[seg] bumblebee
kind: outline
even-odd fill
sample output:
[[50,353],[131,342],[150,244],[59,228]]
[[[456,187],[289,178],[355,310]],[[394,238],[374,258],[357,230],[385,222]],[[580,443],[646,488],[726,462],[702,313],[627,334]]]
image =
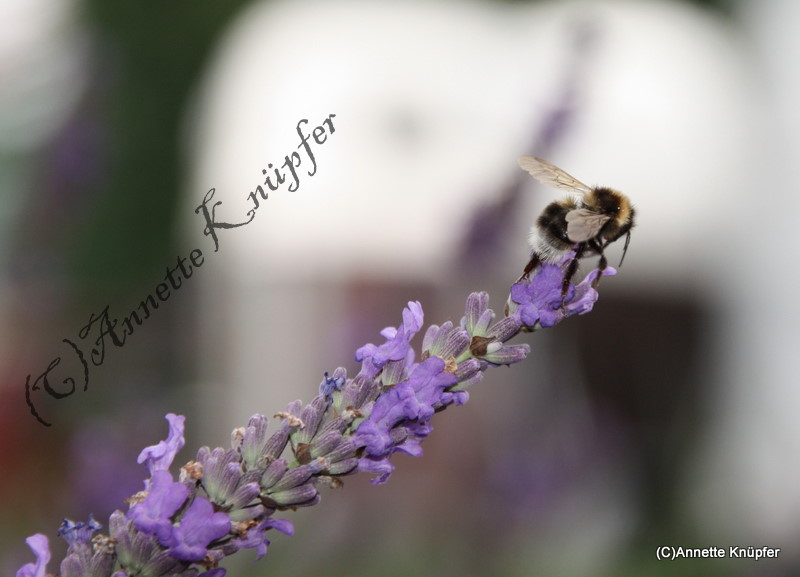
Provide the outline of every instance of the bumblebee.
[[[626,236],[620,267],[626,254],[630,240],[631,230],[635,225],[635,210],[629,199],[619,191],[604,187],[589,187],[549,162],[530,156],[524,156],[519,159],[520,167],[542,183],[571,193],[570,197],[550,203],[544,210],[531,230],[529,241],[532,249],[531,258],[519,280],[527,279],[539,264],[557,262],[573,248],[576,254],[565,272],[562,288],[562,296],[566,295],[571,280],[577,270],[579,258],[600,254],[598,267],[601,272],[607,267],[607,260],[604,254],[604,249],[622,236]],[[593,284],[597,285],[602,275],[598,275]]]

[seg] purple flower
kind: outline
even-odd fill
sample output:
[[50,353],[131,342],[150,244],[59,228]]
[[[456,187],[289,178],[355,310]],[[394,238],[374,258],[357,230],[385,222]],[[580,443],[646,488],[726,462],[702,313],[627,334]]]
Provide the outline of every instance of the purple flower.
[[93,533],[99,530],[103,525],[94,520],[90,514],[88,522],[74,522],[68,519],[64,519],[58,533],[68,544],[70,548],[89,543]]
[[171,557],[168,552],[157,540],[154,536],[136,530],[130,520],[120,511],[114,511],[109,520],[109,529],[110,537],[116,542],[115,551],[119,563],[125,570],[122,575],[163,575],[178,574],[184,569],[185,565]]
[[319,387],[319,392],[324,398],[329,399],[333,393],[340,390],[346,381],[345,374],[339,374],[340,371],[335,372],[333,377],[329,377],[329,373],[325,372],[324,377]]
[[[596,270],[591,271],[577,287],[570,283],[566,295],[562,298],[563,269],[574,255],[570,252],[559,264],[543,264],[533,277],[514,284],[511,288],[509,303],[510,317],[527,327],[534,327],[538,325],[544,328],[548,328],[575,314],[585,314],[591,310],[598,297],[598,293],[591,285],[600,273]],[[616,270],[608,266],[603,272],[602,276],[610,276],[616,274]]]
[[[417,437],[427,435],[431,430],[424,425],[433,415],[437,407],[442,406],[442,399],[446,388],[457,383],[457,377],[453,373],[445,371],[445,363],[441,358],[433,356],[411,368],[409,380],[398,384],[394,387],[383,392],[375,402],[367,419],[360,424],[354,435],[354,441],[358,444],[363,444],[366,455],[359,463],[359,469],[379,473],[381,482],[385,482],[392,468],[386,461],[394,452],[400,451],[417,456],[421,454]],[[417,436],[410,435],[411,431],[406,427],[399,425],[409,425]]]
[[128,512],[127,517],[132,520],[137,530],[147,534],[155,535],[162,544],[168,541],[173,529],[172,517],[187,499],[189,491],[184,483],[174,482],[170,471],[163,470],[154,472],[150,482],[149,492],[143,501],[134,505]]
[[465,310],[465,314],[461,321],[461,325],[467,332],[471,336],[485,336],[488,329],[494,318],[494,314],[492,310],[488,308],[489,296],[487,292],[473,292],[468,296]]
[[[528,344],[514,345],[505,345],[504,343],[520,332],[520,322],[507,316],[493,325],[495,314],[488,306],[489,297],[487,293],[482,292],[469,295],[464,316],[461,321],[461,326],[471,338],[469,349],[471,354],[476,358],[496,366],[501,365],[509,365],[524,360],[530,352],[530,348]],[[482,378],[470,379],[473,375],[465,376],[459,375],[459,389],[465,389]],[[470,367],[464,367],[462,371],[468,371]],[[481,370],[486,370],[484,365]]]
[[245,469],[262,469],[277,458],[284,450],[288,440],[291,428],[288,422],[284,421],[279,430],[267,438],[267,420],[265,416],[260,414],[255,414],[250,419],[247,426],[235,429],[232,434],[232,447],[241,457],[242,464]]
[[394,465],[390,461],[391,454],[399,452],[415,457],[420,457],[423,453],[421,446],[423,439],[429,435],[433,429],[429,422],[423,423],[416,421],[409,421],[391,430],[390,434],[395,444],[384,455],[366,455],[360,458],[358,464],[358,471],[372,473],[378,475],[371,480],[372,484],[377,485],[385,483],[389,478],[394,469]]
[[111,574],[115,564],[114,547],[114,541],[103,535],[99,535],[96,539],[91,538],[102,526],[90,516],[87,523],[80,522],[76,523],[66,519],[62,523],[58,533],[68,544],[67,555],[60,565],[62,577],[106,577]]
[[452,321],[448,321],[440,326],[432,325],[427,330],[423,339],[422,347],[423,353],[437,356],[443,359],[448,359],[452,357],[458,357],[468,348],[470,341],[470,336],[469,332],[460,327],[454,329]]
[[[594,269],[577,285],[573,299],[567,304],[567,317],[576,314],[582,315],[591,311],[595,302],[599,299],[599,293],[591,286],[595,279],[601,274],[598,269]],[[616,275],[617,271],[612,267],[608,267],[602,271],[602,276],[611,276]]]
[[412,371],[408,382],[415,392],[419,407],[415,418],[423,423],[433,417],[436,407],[441,406],[442,397],[445,389],[457,383],[457,378],[455,374],[445,370],[445,362],[438,357],[430,357],[415,367]]
[[513,364],[524,360],[530,352],[530,347],[528,344],[512,345],[504,345],[498,341],[492,341],[486,348],[484,353],[479,357],[496,366]]
[[312,479],[313,476],[327,469],[328,462],[324,459],[317,459],[306,464],[288,468],[285,460],[279,459],[268,467],[261,479],[262,499],[269,499],[274,505],[283,507],[316,504],[319,500],[318,492]]
[[367,454],[378,457],[385,456],[394,444],[390,431],[398,422],[415,418],[418,404],[413,389],[406,383],[402,383],[397,386],[383,393],[373,407],[369,418],[361,423],[356,432],[357,440],[364,443],[364,447]]
[[217,568],[204,572],[197,577],[224,577],[227,573],[224,568]]
[[423,439],[433,432],[433,428],[428,421],[426,422],[412,421],[403,425],[402,430],[404,438],[402,442],[397,444],[394,448],[394,452],[401,452],[410,456],[416,457],[420,457],[423,453],[421,445]]
[[294,532],[294,526],[289,520],[268,518],[255,527],[249,529],[246,533],[232,541],[237,550],[247,548],[253,548],[257,550],[257,559],[261,559],[266,554],[268,545],[271,543],[266,537],[266,531],[270,529],[274,529],[288,536],[293,536]]
[[166,415],[169,425],[169,434],[166,441],[161,441],[156,445],[148,447],[141,451],[138,457],[137,462],[141,464],[145,464],[152,476],[155,471],[164,470],[168,470],[176,454],[183,448],[185,441],[183,436],[184,430],[184,423],[185,417],[171,413]]
[[302,426],[294,430],[290,434],[290,439],[295,446],[302,444],[308,444],[313,440],[326,413],[329,403],[330,398],[320,394],[304,407],[299,416]]
[[369,473],[377,475],[371,481],[372,484],[377,485],[385,483],[387,481],[394,469],[394,465],[391,464],[388,457],[375,458],[370,456],[366,456],[359,459],[358,469],[361,472]]
[[267,420],[265,416],[260,414],[254,414],[249,421],[247,427],[241,427],[234,430],[232,436],[232,448],[238,452],[244,465],[249,468],[253,468],[257,467],[267,439]]
[[387,342],[379,346],[368,344],[358,349],[355,358],[359,362],[365,361],[365,364],[371,364],[375,368],[380,369],[389,361],[400,361],[406,359],[409,353],[413,354],[409,344],[414,335],[421,329],[424,315],[420,302],[409,302],[402,314],[404,320],[398,328],[388,327],[381,331],[381,335],[386,338]]
[[16,573],[16,577],[45,577],[46,573],[46,567],[51,557],[48,540],[46,536],[42,534],[36,534],[26,538],[26,543],[32,551],[37,559],[35,563],[29,563],[20,568]]
[[203,465],[203,486],[210,500],[222,508],[228,508],[233,505],[234,501],[244,497],[245,501],[239,505],[247,505],[257,493],[251,494],[252,490],[248,491],[249,497],[245,496],[238,492],[243,476],[240,460],[240,455],[233,449],[226,450],[220,447],[211,450],[207,447],[202,447],[198,452],[197,461]]
[[168,539],[163,543],[170,548],[170,554],[177,560],[188,562],[202,561],[208,552],[207,546],[213,541],[226,535],[230,532],[231,524],[227,514],[220,512],[215,512],[210,502],[202,497],[196,497],[191,505],[182,516],[180,523],[174,527]]
[[532,327],[538,324],[546,328],[557,324],[565,315],[562,305],[562,299],[567,302],[573,298],[575,289],[573,285],[569,286],[566,296],[562,298],[562,289],[563,273],[558,266],[550,264],[543,264],[540,270],[532,279],[514,284],[511,288],[510,300],[520,305],[513,314],[513,318],[518,319],[522,325]]

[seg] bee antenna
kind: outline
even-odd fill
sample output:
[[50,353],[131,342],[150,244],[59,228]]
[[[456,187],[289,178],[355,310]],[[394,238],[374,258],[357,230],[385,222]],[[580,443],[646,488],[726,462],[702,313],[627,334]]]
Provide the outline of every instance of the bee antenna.
[[627,232],[626,236],[626,240],[624,246],[622,256],[619,263],[618,267],[621,268],[623,262],[628,249],[629,244],[631,236],[631,233],[630,228]]

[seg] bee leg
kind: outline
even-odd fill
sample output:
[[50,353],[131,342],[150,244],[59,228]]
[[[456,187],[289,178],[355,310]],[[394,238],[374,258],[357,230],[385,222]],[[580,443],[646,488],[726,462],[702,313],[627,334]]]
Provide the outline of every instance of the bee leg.
[[599,273],[596,277],[592,282],[592,288],[596,289],[599,285],[601,279],[603,275],[602,276],[603,271],[607,268],[607,260],[605,256],[601,256],[598,266]]
[[599,272],[595,279],[592,282],[592,288],[596,289],[597,288],[602,277],[603,271],[607,268],[608,264],[607,259],[603,251],[604,247],[601,243],[597,243],[591,247],[600,254],[599,262],[597,267]]
[[562,284],[562,308],[566,303],[566,296],[572,279],[577,271],[580,259],[586,247],[586,243],[580,243],[575,250],[574,258],[571,260],[564,274]]
[[626,234],[626,238],[622,254],[622,256],[619,263],[618,268],[621,268],[623,262],[627,252],[631,236],[631,232],[630,228],[629,228]]
[[534,251],[531,255],[531,258],[517,282],[528,279],[530,274],[540,263],[540,259],[538,254]]
[[566,304],[565,301],[568,290],[571,280],[574,276],[577,270],[578,266],[578,258],[577,256],[572,260],[571,260],[567,269],[564,275],[562,285],[562,307]]

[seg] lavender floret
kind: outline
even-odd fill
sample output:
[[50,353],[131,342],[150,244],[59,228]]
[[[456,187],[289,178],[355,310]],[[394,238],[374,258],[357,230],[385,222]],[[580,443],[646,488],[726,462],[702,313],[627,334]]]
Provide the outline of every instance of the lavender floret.
[[46,573],[46,567],[50,560],[51,556],[49,548],[49,542],[46,536],[42,534],[36,534],[26,538],[26,543],[34,554],[36,558],[36,562],[26,564],[17,571],[16,577],[45,577]]
[[229,533],[231,525],[228,515],[221,512],[215,512],[211,502],[201,497],[197,497],[182,516],[181,523],[174,528],[169,537],[163,544],[169,547],[171,556],[180,561],[191,562],[202,561],[209,552],[207,548],[211,542],[221,538]]
[[147,534],[154,535],[162,543],[168,540],[173,529],[172,518],[184,504],[189,494],[189,489],[182,483],[173,481],[171,473],[167,470],[160,470],[155,472],[149,481],[149,490],[144,498],[132,506],[127,515],[137,530]]
[[167,439],[160,442],[156,445],[148,447],[141,451],[137,459],[138,464],[145,464],[151,474],[159,470],[168,470],[175,456],[183,447],[185,443],[183,433],[185,417],[181,415],[177,415],[170,413],[166,417],[169,423],[169,434]]

